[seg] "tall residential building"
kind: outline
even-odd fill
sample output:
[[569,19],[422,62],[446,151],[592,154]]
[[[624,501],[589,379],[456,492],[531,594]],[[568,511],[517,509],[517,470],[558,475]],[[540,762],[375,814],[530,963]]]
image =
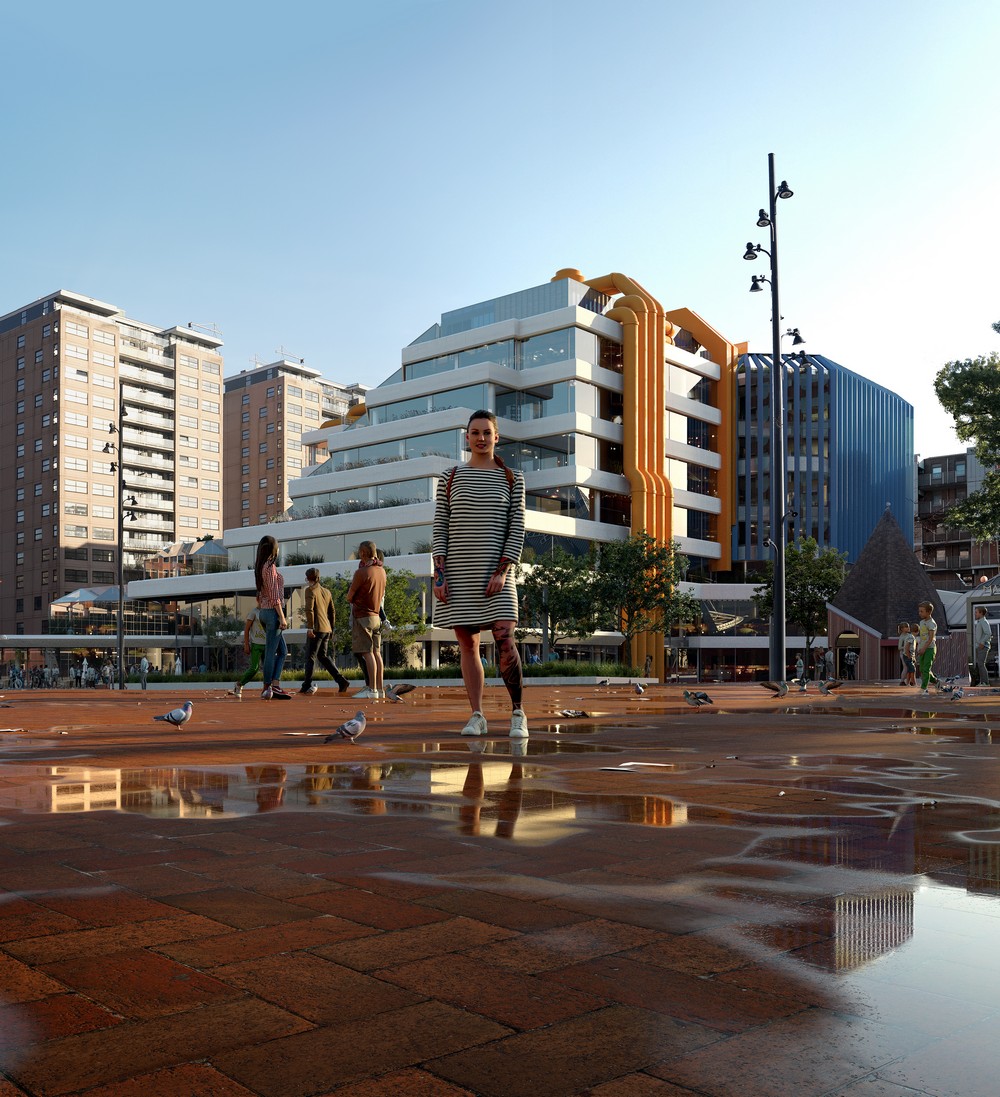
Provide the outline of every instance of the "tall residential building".
[[225,379],[224,421],[228,458],[224,478],[225,527],[248,526],[267,521],[284,513],[292,502],[287,486],[321,455],[322,443],[302,444],[302,434],[315,431],[325,422],[343,423],[352,406],[360,404],[367,387],[358,385],[343,386],[324,380],[318,371],[297,360],[284,358]]
[[947,512],[981,487],[986,471],[971,448],[965,452],[919,459],[917,466],[917,485],[918,497],[914,530],[916,554],[938,590],[959,590],[976,585],[985,577],[992,579],[996,577],[1000,563],[999,546],[996,540],[977,541],[968,530],[948,524]]
[[[3,633],[43,633],[49,603],[76,588],[116,584],[119,507],[118,466],[120,461],[128,516],[123,531],[125,581],[141,576],[142,559],[174,540],[221,534],[222,376],[221,338],[190,327],[161,328],[129,318],[117,306],[62,289],[0,317],[0,374],[4,395],[0,415],[0,509],[9,516],[11,533],[0,545],[0,618]],[[116,434],[121,400],[123,436]]]

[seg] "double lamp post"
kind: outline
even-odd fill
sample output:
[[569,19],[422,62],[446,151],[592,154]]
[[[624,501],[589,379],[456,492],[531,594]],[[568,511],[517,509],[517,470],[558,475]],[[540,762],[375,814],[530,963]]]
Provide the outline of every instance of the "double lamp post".
[[[784,410],[785,396],[785,372],[781,351],[777,226],[777,201],[792,198],[793,193],[784,179],[776,186],[774,156],[772,152],[768,157],[769,183],[769,208],[759,210],[757,227],[769,229],[769,248],[748,241],[743,258],[752,262],[761,253],[768,255],[770,262],[770,278],[764,275],[753,275],[750,292],[761,292],[765,283],[770,283],[771,301],[772,356],[770,375],[770,403],[771,407],[770,444],[769,503],[770,545],[774,553],[773,592],[769,652],[769,678],[779,683],[786,679],[786,590],[785,573],[786,519],[791,516],[785,510],[787,503],[786,443]],[[794,346],[805,342],[796,328],[783,333],[792,337]]]

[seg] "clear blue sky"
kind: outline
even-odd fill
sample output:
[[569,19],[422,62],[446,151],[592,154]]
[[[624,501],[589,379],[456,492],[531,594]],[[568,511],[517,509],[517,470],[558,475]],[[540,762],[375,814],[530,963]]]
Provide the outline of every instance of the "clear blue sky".
[[755,215],[767,202],[767,153],[796,194],[779,207],[782,313],[809,338],[807,347],[905,395],[916,407],[916,448],[926,456],[959,448],[931,387],[943,362],[1000,349],[997,259],[1000,252],[997,46],[1000,6],[991,0],[845,0],[841,3],[641,0],[626,5],[580,0],[286,0],[178,0],[166,5],[56,0],[42,8],[19,4],[3,15],[5,163],[0,183],[5,258],[0,268],[0,313],[61,287],[102,298],[153,324],[216,323],[223,331],[228,374],[287,350],[338,381],[377,384],[398,367],[400,349],[447,310],[545,281],[561,266],[579,267],[588,278],[617,269],[638,280],[669,308],[688,305],[731,340],[770,350],[769,295],[747,293],[751,274],[766,268],[740,259],[746,240],[766,242]]

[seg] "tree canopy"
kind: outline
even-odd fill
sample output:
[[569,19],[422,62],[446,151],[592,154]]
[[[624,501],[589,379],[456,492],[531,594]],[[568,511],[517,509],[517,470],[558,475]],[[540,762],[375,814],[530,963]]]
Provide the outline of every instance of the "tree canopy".
[[[799,628],[806,639],[806,649],[811,649],[814,638],[825,632],[827,619],[826,605],[837,594],[844,582],[846,554],[830,548],[820,551],[815,538],[807,537],[785,547],[785,598],[786,620]],[[754,591],[754,599],[762,616],[769,617],[773,603],[774,561],[768,561],[765,567],[763,581]]]
[[659,542],[643,530],[622,541],[605,543],[600,546],[592,589],[600,623],[623,634],[626,650],[626,662],[632,663],[632,639],[641,632],[666,632],[676,622],[696,618],[700,610],[698,600],[678,588],[688,564],[687,559],[676,551],[676,545]]
[[[978,539],[1000,538],[1000,392],[1000,355],[994,352],[986,356],[946,363],[935,377],[935,392],[943,408],[953,417],[958,438],[972,446],[977,458],[987,471],[981,487],[947,513],[948,525],[966,528]],[[1000,333],[1000,321],[993,328]]]
[[518,568],[518,588],[522,609],[520,635],[525,633],[524,625],[546,629],[548,647],[553,650],[560,640],[590,636],[597,628],[597,615],[593,593],[594,555],[574,556],[557,546],[551,555],[538,556],[530,566]]

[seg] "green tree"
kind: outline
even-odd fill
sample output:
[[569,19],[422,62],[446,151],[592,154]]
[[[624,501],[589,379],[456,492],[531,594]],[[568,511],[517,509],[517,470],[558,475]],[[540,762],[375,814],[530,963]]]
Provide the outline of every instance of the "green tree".
[[[846,554],[831,548],[820,551],[815,538],[807,537],[785,547],[785,586],[786,620],[800,629],[806,640],[806,651],[811,650],[813,639],[826,631],[827,613],[826,605],[840,589],[844,582]],[[762,616],[769,618],[773,602],[774,563],[770,561],[766,564],[761,585],[755,588],[753,597]]]
[[600,545],[592,588],[599,622],[623,634],[626,662],[632,664],[632,638],[643,632],[666,632],[677,622],[695,619],[700,610],[698,600],[678,588],[689,562],[678,552],[676,543],[666,544],[641,531],[623,540]]
[[[521,621],[522,626],[539,627],[545,631],[548,648],[554,650],[560,640],[591,635],[598,628],[593,592],[594,556],[573,556],[557,546],[552,554],[537,557],[532,566],[519,566],[517,584],[522,608]],[[521,626],[517,632],[522,639],[528,630]]]
[[[987,470],[980,488],[947,512],[946,520],[949,525],[967,529],[979,540],[1000,538],[1000,399],[1000,355],[994,352],[987,356],[946,363],[935,377],[935,392],[943,408],[953,417],[958,438],[973,446],[976,456]],[[1000,321],[993,328],[1000,333]]]
[[214,664],[214,669],[221,670],[228,666],[228,659],[223,656],[226,650],[242,644],[244,621],[234,615],[227,606],[216,606],[202,622],[202,630],[209,652],[210,665]]

